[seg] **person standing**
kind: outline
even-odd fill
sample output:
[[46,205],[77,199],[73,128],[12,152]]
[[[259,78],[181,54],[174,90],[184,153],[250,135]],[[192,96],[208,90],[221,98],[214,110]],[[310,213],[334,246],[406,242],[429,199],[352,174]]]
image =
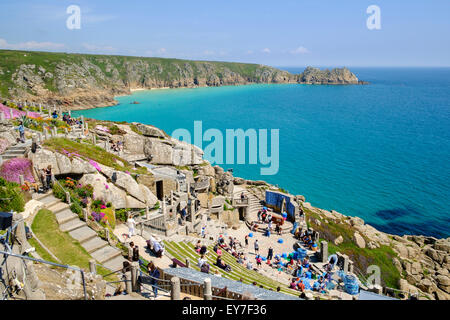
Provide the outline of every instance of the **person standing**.
[[20,136],[20,141],[23,143],[25,143],[25,128],[22,121],[21,122],[20,120],[18,129]]
[[45,176],[46,185],[45,187],[45,191],[49,190],[52,186],[52,166],[50,165],[44,170]]
[[151,282],[153,293],[155,294],[155,298],[157,297],[158,293],[158,289],[157,284],[158,286],[158,280],[160,276],[160,272],[159,271],[156,267],[152,261],[148,263],[147,269],[149,274],[151,278]]
[[130,238],[135,235],[135,229],[136,223],[134,219],[132,217],[130,213],[128,216],[127,223],[127,225],[129,229],[129,235],[128,233],[129,238]]
[[247,234],[245,237],[245,246],[248,247],[249,241],[248,240],[249,236]]
[[256,239],[254,244],[255,254],[258,254],[259,252],[259,244],[257,239]]
[[267,260],[272,260],[273,258],[273,249],[271,245],[268,250]]

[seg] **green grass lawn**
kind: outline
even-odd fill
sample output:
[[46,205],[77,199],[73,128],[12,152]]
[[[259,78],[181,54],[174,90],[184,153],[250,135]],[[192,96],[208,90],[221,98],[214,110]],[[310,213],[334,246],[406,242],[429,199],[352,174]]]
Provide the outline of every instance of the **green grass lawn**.
[[[321,238],[328,242],[329,255],[338,252],[348,255],[350,259],[354,262],[354,267],[358,273],[362,274],[366,279],[369,275],[366,274],[367,268],[371,265],[377,265],[381,271],[381,283],[392,288],[398,288],[398,282],[401,278],[401,275],[394,265],[392,259],[398,256],[390,246],[383,246],[374,249],[364,248],[359,248],[352,240],[355,230],[349,225],[343,221],[334,222],[329,219],[325,221],[319,214],[308,209],[304,209],[307,219],[308,226],[319,232]],[[338,246],[334,245],[333,240],[339,236],[343,236],[343,242]],[[316,219],[320,221],[320,225],[316,223]],[[369,240],[363,236],[367,244]]]
[[[86,250],[75,240],[67,233],[61,231],[59,227],[53,212],[46,209],[41,209],[36,215],[32,224],[32,229],[38,238],[63,264],[77,266],[85,270],[89,270],[89,262],[92,258]],[[50,256],[42,247],[36,245],[36,250],[43,259],[47,260]],[[97,267],[97,273],[101,275],[105,275],[110,273],[110,271],[102,267]],[[107,280],[111,281],[117,278],[113,275],[105,278]],[[52,259],[48,259],[50,261],[54,262]]]
[[[85,158],[93,160],[100,164],[114,168],[118,170],[125,170],[133,168],[127,161],[97,146],[90,144],[80,143],[64,138],[53,138],[45,141],[44,146],[51,150],[56,151],[61,153],[65,150],[71,153],[75,153]],[[124,166],[121,166],[117,161],[123,162]]]

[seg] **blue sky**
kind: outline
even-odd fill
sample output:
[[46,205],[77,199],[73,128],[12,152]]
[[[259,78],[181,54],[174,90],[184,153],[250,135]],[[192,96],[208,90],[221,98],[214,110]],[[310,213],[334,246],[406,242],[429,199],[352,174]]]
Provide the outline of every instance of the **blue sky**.
[[[279,66],[450,66],[450,20],[448,16],[450,9],[450,0],[409,0],[342,0],[322,0],[318,1],[288,0],[270,1],[260,0],[194,1],[116,0],[16,0],[0,2],[0,48],[31,50],[168,57],[193,59],[248,62]],[[66,10],[69,5],[78,5],[81,10],[81,30],[69,30],[66,26],[67,15]],[[381,30],[369,30],[366,26],[367,15],[366,10],[369,5],[378,5],[381,10]]]

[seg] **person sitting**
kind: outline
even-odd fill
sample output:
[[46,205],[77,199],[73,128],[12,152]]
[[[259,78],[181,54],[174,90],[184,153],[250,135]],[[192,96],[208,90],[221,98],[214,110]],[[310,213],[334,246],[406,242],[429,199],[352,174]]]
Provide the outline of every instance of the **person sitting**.
[[292,278],[291,282],[289,286],[291,289],[296,289],[297,287],[297,285],[295,281],[295,278]]
[[163,254],[164,250],[158,241],[155,241],[153,244],[153,250],[152,250],[155,255],[157,258],[161,258]]
[[252,270],[253,268],[253,266],[250,260],[248,260],[246,267],[248,270]]
[[306,291],[305,290],[305,285],[302,280],[300,280],[297,285],[298,290],[302,292]]
[[231,267],[226,264],[220,257],[217,257],[216,264],[218,267],[225,271],[231,271]]
[[197,264],[199,268],[201,268],[203,264],[207,262],[206,257],[205,259],[204,255],[201,255],[199,259],[198,258],[198,262]]
[[195,250],[198,254],[200,252],[201,246],[201,242],[199,239],[195,246]]
[[200,256],[201,255],[205,255],[207,253],[207,249],[206,245],[205,245],[201,246],[201,247],[199,251]]

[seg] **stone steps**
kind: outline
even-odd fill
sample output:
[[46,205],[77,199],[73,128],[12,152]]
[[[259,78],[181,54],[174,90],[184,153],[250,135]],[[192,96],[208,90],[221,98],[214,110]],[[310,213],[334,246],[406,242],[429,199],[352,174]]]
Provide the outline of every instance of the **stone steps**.
[[59,202],[53,203],[47,206],[47,209],[51,211],[56,214],[65,209],[68,209],[69,207],[69,205],[61,201]]
[[[72,219],[60,225],[60,230],[64,232],[72,232],[84,227],[85,226],[87,227],[86,223],[78,219]],[[93,229],[88,228],[91,230]]]
[[47,208],[56,203],[60,201],[60,200],[55,197],[54,196],[52,193],[47,193],[49,194],[46,194],[41,197],[35,199],[43,203],[45,206]]
[[102,264],[116,257],[121,256],[121,252],[119,249],[111,247],[112,246],[106,246],[104,247],[99,249],[91,253],[90,252],[91,256]]
[[79,217],[68,208],[58,212],[55,216],[59,225],[63,225],[73,220],[79,219]]
[[116,271],[123,268],[123,262],[127,260],[122,257],[123,256],[118,256],[105,262],[103,264],[104,267],[112,271]]
[[89,253],[91,253],[100,249],[108,245],[108,243],[100,238],[98,236],[87,241],[82,244],[83,248]]
[[93,238],[97,237],[97,233],[86,225],[82,227],[69,232],[69,235],[76,240],[81,244]]

